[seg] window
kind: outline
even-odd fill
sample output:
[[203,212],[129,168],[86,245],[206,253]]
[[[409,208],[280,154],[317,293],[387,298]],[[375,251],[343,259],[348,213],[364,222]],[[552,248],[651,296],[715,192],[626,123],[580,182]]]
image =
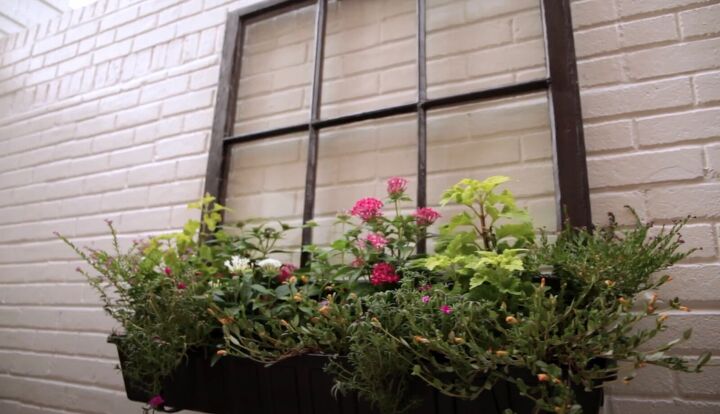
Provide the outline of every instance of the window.
[[[236,217],[264,216],[305,222],[337,211],[338,190],[355,197],[378,193],[380,175],[403,175],[414,178],[417,204],[423,206],[437,198],[438,190],[470,169],[478,176],[500,173],[527,177],[528,208],[546,212],[551,205],[553,214],[540,214],[540,222],[552,226],[566,221],[575,226],[591,226],[585,154],[569,0],[486,0],[318,0],[310,1],[271,1],[272,5],[228,14],[205,189],[223,202],[235,203]],[[313,242],[313,229],[305,229],[295,237],[304,244]],[[316,242],[333,236],[317,228]],[[272,168],[282,163],[282,171]],[[372,176],[363,173],[372,168]]]

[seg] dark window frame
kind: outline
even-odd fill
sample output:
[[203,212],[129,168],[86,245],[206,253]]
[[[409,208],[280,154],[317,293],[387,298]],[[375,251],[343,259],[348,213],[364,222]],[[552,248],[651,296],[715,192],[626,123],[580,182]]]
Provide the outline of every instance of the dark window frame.
[[[427,96],[426,40],[426,0],[417,0],[417,49],[418,85],[416,102],[326,119],[320,117],[327,8],[328,0],[276,0],[248,9],[242,9],[228,14],[221,60],[205,185],[205,191],[223,202],[225,198],[230,148],[233,144],[307,131],[309,138],[304,203],[303,222],[312,221],[314,214],[319,135],[320,129],[399,115],[417,113],[418,170],[417,206],[426,206],[427,168],[427,110],[453,106],[544,91],[548,94],[557,207],[561,224],[576,227],[592,228],[587,168],[573,33],[569,0],[540,0],[543,22],[546,53],[546,78],[510,85],[431,99]],[[316,4],[315,47],[310,119],[304,123],[240,135],[232,135],[241,65],[245,28],[251,22],[312,4]],[[312,229],[305,228],[302,235],[303,245],[312,243]],[[418,247],[419,251],[425,251],[424,240]]]

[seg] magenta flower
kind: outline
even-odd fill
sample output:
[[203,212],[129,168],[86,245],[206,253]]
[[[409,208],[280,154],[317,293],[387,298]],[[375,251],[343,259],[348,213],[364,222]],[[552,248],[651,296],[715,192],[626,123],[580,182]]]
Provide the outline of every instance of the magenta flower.
[[280,267],[278,276],[275,278],[279,281],[278,282],[282,283],[289,279],[289,278],[293,276],[293,274],[296,269],[296,267],[292,264],[284,264]]
[[428,226],[432,224],[441,216],[439,212],[429,207],[422,207],[418,208],[414,214],[417,224],[423,226]]
[[400,279],[399,275],[396,274],[394,266],[388,263],[378,263],[373,266],[372,274],[370,277],[370,281],[373,285],[390,284],[397,283]]
[[369,198],[363,198],[357,201],[352,209],[351,209],[350,213],[354,216],[360,217],[364,221],[369,221],[382,215],[381,209],[383,208],[384,204],[379,200],[375,198],[367,197]]
[[408,182],[406,179],[399,177],[391,177],[387,182],[387,191],[390,197],[398,197],[402,195],[405,191],[407,187]]
[[432,287],[432,285],[431,284],[428,284],[421,286],[417,289],[422,292],[430,290]]
[[428,303],[430,300],[430,296],[426,295],[421,298],[421,299],[423,303]]
[[451,314],[453,311],[452,307],[448,305],[442,305],[439,310],[446,314]]
[[177,289],[182,290],[186,289],[187,287],[185,283],[181,282],[180,281],[177,285]]
[[378,233],[371,233],[365,238],[366,242],[370,244],[374,248],[380,250],[384,249],[388,242],[386,238],[382,235]]
[[154,409],[160,408],[165,402],[162,396],[160,395],[154,395],[148,402],[149,405]]
[[171,268],[166,266],[164,269],[165,274],[168,276],[170,276],[172,272]]

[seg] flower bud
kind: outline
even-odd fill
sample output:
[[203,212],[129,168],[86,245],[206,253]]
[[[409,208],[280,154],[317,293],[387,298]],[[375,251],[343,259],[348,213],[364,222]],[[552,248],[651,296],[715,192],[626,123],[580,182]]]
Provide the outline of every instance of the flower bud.
[[413,337],[413,340],[417,343],[428,344],[430,341],[428,339],[421,336],[417,336],[417,335]]
[[465,340],[463,338],[459,337],[455,337],[453,340],[455,344],[456,344],[460,345],[465,343]]
[[509,355],[509,352],[504,350],[499,350],[495,352],[496,356],[501,357],[505,357]]
[[219,356],[223,356],[227,355],[228,352],[226,350],[222,349],[221,349],[216,352],[216,354]]
[[293,300],[297,302],[301,302],[303,300],[303,296],[299,293],[297,293],[293,295]]
[[548,374],[542,373],[540,374],[538,374],[537,377],[538,381],[542,382],[546,382],[550,380],[550,376]]
[[509,316],[505,318],[506,323],[507,323],[511,325],[517,324],[519,321],[513,316]]
[[323,316],[327,316],[330,312],[330,307],[326,305],[323,305],[323,306],[319,308],[319,313],[323,315]]
[[605,283],[607,287],[611,287],[615,286],[616,282],[611,280],[605,280],[604,283]]

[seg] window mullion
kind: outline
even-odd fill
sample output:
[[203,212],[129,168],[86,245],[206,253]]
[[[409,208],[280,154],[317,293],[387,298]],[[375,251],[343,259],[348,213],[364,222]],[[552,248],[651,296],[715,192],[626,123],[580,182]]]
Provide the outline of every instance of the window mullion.
[[[320,119],[321,106],[325,37],[327,17],[327,0],[318,0],[316,7],[316,21],[314,65],[309,130],[308,149],[303,216],[303,223],[307,223],[314,218],[314,212],[319,140],[319,129],[315,123]],[[312,228],[302,228],[302,246],[311,244],[313,237]],[[302,258],[302,265],[306,264],[308,256],[303,253]]]

